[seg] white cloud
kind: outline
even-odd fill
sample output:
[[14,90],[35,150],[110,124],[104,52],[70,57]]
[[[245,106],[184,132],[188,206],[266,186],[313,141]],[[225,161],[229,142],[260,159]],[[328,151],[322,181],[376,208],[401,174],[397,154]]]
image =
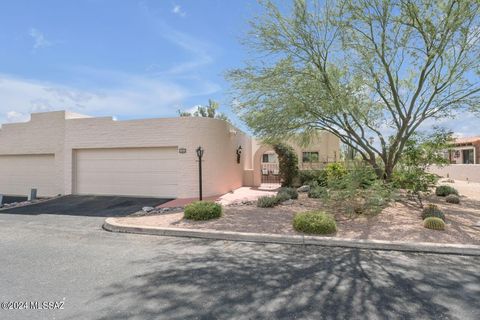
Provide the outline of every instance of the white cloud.
[[[145,69],[148,71],[160,75],[183,75],[187,74],[190,76],[193,71],[197,71],[199,68],[204,67],[213,63],[214,59],[212,52],[217,52],[221,50],[213,44],[207,42],[180,31],[173,28],[164,21],[160,13],[152,9],[144,2],[141,2],[140,8],[151,25],[153,30],[157,32],[159,36],[169,41],[187,52],[191,56],[190,60],[178,63],[166,70],[158,67],[155,63],[153,63]],[[175,5],[172,11],[176,10],[185,14],[178,5]]]
[[33,39],[34,40],[33,47],[34,50],[51,46],[53,44],[48,40],[46,39],[43,33],[38,30],[34,28],[31,28],[29,32],[29,34]]
[[464,137],[475,136],[480,135],[480,129],[478,125],[480,120],[480,116],[471,112],[459,111],[453,117],[449,117],[438,119],[431,118],[426,120],[419,126],[419,130],[428,132],[436,126],[442,127],[447,129],[453,132],[455,136],[460,137]]
[[20,122],[26,122],[30,120],[30,115],[28,114],[15,111],[8,111],[6,114],[6,121],[7,123]]
[[176,4],[173,6],[172,13],[173,13],[180,16],[181,17],[185,17],[186,15],[185,11],[183,11],[180,5]]
[[26,121],[31,112],[37,112],[59,110],[65,110],[92,115],[115,115],[119,117],[152,117],[175,116],[178,108],[186,98],[199,95],[210,94],[219,89],[215,84],[194,84],[187,87],[171,82],[162,81],[156,78],[102,70],[91,70],[83,67],[83,76],[93,83],[102,83],[105,79],[109,79],[108,87],[101,89],[84,89],[57,83],[45,82],[28,79],[24,79],[0,74],[0,123]]

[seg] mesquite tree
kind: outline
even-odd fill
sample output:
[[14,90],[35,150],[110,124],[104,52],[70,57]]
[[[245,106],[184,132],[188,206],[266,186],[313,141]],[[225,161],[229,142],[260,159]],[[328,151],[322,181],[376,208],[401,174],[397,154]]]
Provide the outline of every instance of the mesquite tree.
[[245,42],[254,56],[243,68],[230,71],[227,76],[232,82],[236,110],[256,135],[268,139],[278,139],[303,133],[307,136],[321,129],[332,133],[374,167],[379,176],[389,180],[408,140],[421,126],[442,118],[477,110],[480,105],[480,48],[479,1],[447,0],[368,0],[306,1],[296,0],[291,8],[279,7],[269,1],[261,1],[265,12],[251,21],[251,31]]

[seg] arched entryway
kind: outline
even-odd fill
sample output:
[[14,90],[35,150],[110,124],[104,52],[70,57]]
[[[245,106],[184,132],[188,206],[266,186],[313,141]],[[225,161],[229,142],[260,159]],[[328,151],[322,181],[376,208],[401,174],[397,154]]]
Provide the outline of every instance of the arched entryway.
[[253,165],[254,169],[254,175],[253,177],[255,186],[259,186],[262,184],[280,184],[281,182],[279,171],[278,155],[274,151],[272,146],[266,145],[261,147],[255,152]]

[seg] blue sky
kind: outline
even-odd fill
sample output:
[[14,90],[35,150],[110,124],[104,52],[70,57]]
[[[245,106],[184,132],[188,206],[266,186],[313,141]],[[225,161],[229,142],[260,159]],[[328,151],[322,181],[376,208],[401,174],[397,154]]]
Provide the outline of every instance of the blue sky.
[[[95,116],[113,116],[119,120],[137,118],[177,116],[177,109],[188,110],[200,104],[206,104],[209,98],[220,101],[221,111],[227,113],[241,129],[246,129],[235,117],[230,108],[229,85],[223,77],[227,70],[242,66],[248,55],[247,49],[241,46],[239,41],[248,31],[248,20],[255,16],[260,8],[255,0],[186,0],[182,1],[160,0],[138,0],[28,1],[0,1],[0,119],[0,123],[26,121],[30,113],[64,109]],[[480,135],[479,118],[468,114],[454,120],[429,121],[422,127],[426,129],[433,124],[446,126],[461,136]]]
[[121,119],[176,116],[178,109],[189,109],[199,104],[206,104],[210,97],[221,103],[221,111],[233,116],[230,110],[229,85],[224,79],[224,74],[227,69],[241,66],[246,57],[246,50],[238,42],[248,29],[248,21],[258,9],[256,1],[235,1],[211,0],[193,1],[147,0],[115,1],[111,0],[57,1],[1,1],[0,6],[0,39],[3,44],[0,49],[0,123],[28,120],[29,112],[35,112],[64,109],[92,115],[111,115]]

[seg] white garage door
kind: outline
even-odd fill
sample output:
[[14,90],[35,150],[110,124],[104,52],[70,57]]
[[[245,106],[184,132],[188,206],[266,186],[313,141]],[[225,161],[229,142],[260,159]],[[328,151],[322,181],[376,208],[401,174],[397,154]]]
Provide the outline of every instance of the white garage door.
[[55,166],[53,154],[46,154],[42,155],[0,155],[0,194],[9,195],[28,195],[31,188],[37,188],[37,194],[40,196],[51,196],[56,194],[55,189]]
[[117,149],[88,149],[76,150],[76,166],[74,179],[75,187],[75,193],[80,194],[115,195],[165,197],[176,197],[178,168],[177,163],[177,148],[121,148]]

